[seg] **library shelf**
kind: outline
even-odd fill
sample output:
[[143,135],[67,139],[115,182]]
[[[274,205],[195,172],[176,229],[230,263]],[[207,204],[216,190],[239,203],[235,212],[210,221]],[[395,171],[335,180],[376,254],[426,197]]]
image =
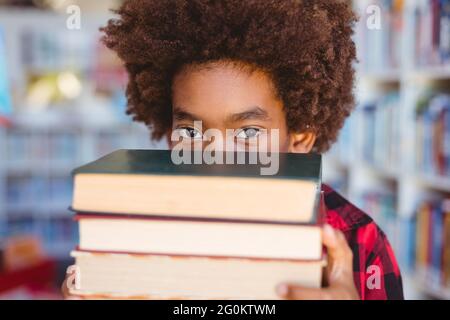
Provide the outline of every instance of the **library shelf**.
[[[424,35],[431,37],[431,19],[420,19],[421,35],[417,34],[419,24],[417,18],[428,1],[417,0],[405,1],[402,6],[393,5],[393,1],[356,0],[353,5],[360,17],[355,29],[355,41],[357,45],[359,63],[354,67],[357,73],[356,84],[357,107],[350,122],[354,122],[349,128],[349,133],[341,135],[338,142],[332,151],[324,157],[332,169],[324,172],[324,181],[330,185],[343,186],[340,191],[354,204],[364,204],[364,194],[375,194],[381,191],[392,195],[394,200],[392,204],[398,218],[411,220],[411,227],[419,204],[423,201],[443,199],[450,197],[450,177],[437,176],[419,171],[416,164],[417,159],[423,165],[425,159],[417,158],[426,143],[430,144],[427,139],[431,136],[429,129],[418,122],[418,110],[422,111],[430,106],[430,101],[423,103],[429,93],[432,97],[450,94],[450,56],[444,47],[439,49],[426,47],[429,43],[420,38]],[[368,5],[376,3],[390,14],[390,19],[399,19],[400,23],[391,23],[388,18],[380,30],[369,30],[365,22],[368,17],[366,10]],[[411,296],[449,297],[446,289],[423,284],[415,285],[418,275],[412,274],[410,286],[416,294],[407,294]],[[364,159],[368,149],[378,155],[386,149],[398,156],[398,161],[372,163]],[[399,259],[400,269],[407,269],[414,260],[413,255],[405,253],[404,247],[393,244],[394,250]],[[406,229],[399,229],[388,235],[389,239],[408,239],[411,230],[409,225]],[[375,207],[382,208],[390,202],[374,196]],[[435,166],[434,159],[426,157],[427,168]],[[396,131],[391,139],[386,139],[386,134],[393,127]],[[393,103],[389,96],[396,92],[398,99]],[[396,112],[390,113],[390,108],[395,108]],[[340,150],[341,145],[345,147],[345,151]],[[360,207],[366,211],[371,208]]]
[[326,161],[332,164],[335,168],[340,169],[351,170],[358,167],[369,171],[370,172],[383,179],[397,180],[401,180],[404,175],[414,179],[418,185],[427,188],[436,190],[442,192],[446,193],[450,193],[450,177],[435,175],[416,173],[413,172],[409,173],[400,173],[397,169],[393,168],[384,168],[380,166],[377,166],[365,161],[360,161],[354,162],[350,165],[345,161],[343,161],[338,158],[334,156],[326,156]]
[[400,82],[402,79],[402,73],[400,69],[395,69],[393,70],[388,69],[384,70],[363,71],[359,74],[359,78],[364,81],[395,83]]
[[337,169],[349,170],[351,171],[357,169],[361,169],[369,172],[381,178],[393,180],[401,179],[401,175],[399,171],[395,168],[384,167],[382,166],[376,165],[367,161],[359,160],[355,161],[343,160],[336,156],[332,155],[325,155],[324,161],[330,164]]
[[420,283],[418,285],[418,289],[424,292],[427,296],[435,298],[442,300],[450,300],[450,289],[437,286],[431,286],[426,284]]
[[46,246],[47,251],[52,252],[52,255],[58,259],[64,260],[65,259],[69,258],[69,253],[77,247],[72,243],[74,242],[62,242],[60,243],[55,243]]
[[450,193],[450,177],[426,174],[418,174],[416,180],[417,178],[418,183],[427,187],[438,190],[439,191],[446,192]]
[[417,66],[403,70],[394,70],[368,71],[364,71],[360,74],[358,79],[365,81],[379,82],[383,83],[398,83],[410,81],[421,80],[426,80],[430,81],[437,80],[450,80],[450,65],[446,64],[445,65],[425,66],[421,67]]
[[326,154],[325,159],[327,162],[332,164],[333,166],[339,168],[337,169],[341,169],[348,170],[350,166],[347,160],[341,158],[337,155],[330,154]]
[[445,287],[438,283],[435,279],[439,278],[439,274],[431,270],[426,270],[419,268],[413,272],[414,280],[414,286],[419,290],[424,293],[429,297],[438,299],[443,300],[450,300],[450,287]]
[[395,168],[392,168],[385,166],[376,165],[372,163],[366,161],[362,161],[361,164],[362,167],[383,178],[394,180],[400,179],[400,175],[399,171]]
[[425,67],[417,67],[410,73],[409,77],[416,79],[439,80],[450,80],[450,64],[446,65],[441,65]]
[[30,212],[34,210],[36,206],[34,202],[27,202],[29,201],[22,203],[6,203],[4,206],[7,212],[12,215],[16,216],[19,214],[23,216],[27,215],[31,215]]

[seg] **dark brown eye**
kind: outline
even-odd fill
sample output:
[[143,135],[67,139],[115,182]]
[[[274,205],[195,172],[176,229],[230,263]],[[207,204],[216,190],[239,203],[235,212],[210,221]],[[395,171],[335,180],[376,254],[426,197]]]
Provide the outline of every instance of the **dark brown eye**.
[[249,127],[250,128],[245,128],[241,129],[237,132],[236,137],[239,139],[248,139],[257,137],[260,133],[260,129],[259,128]]
[[193,139],[201,139],[202,137],[202,135],[200,131],[194,128],[190,127],[181,127],[174,130],[178,133],[179,137],[180,135],[182,138]]

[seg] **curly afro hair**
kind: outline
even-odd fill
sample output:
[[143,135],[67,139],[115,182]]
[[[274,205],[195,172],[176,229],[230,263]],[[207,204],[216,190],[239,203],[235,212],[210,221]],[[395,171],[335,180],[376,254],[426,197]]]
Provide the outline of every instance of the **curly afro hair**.
[[129,74],[129,81],[127,89],[128,108],[127,113],[132,115],[134,120],[143,122],[152,129],[153,138],[160,139],[168,133],[171,127],[172,116],[171,91],[173,78],[184,66],[223,60],[232,60],[259,67],[270,75],[284,105],[288,127],[290,131],[314,130],[317,137],[313,152],[325,152],[337,138],[338,133],[354,106],[353,88],[354,76],[353,62],[356,55],[355,45],[352,39],[355,17],[348,1],[340,0],[126,0],[116,12],[119,16],[110,20],[102,30],[104,43],[122,59]]

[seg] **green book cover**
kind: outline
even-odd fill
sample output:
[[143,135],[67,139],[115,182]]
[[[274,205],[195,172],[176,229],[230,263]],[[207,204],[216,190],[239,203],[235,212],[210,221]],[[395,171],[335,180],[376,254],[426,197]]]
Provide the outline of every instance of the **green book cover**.
[[[92,187],[103,194],[107,194],[96,182],[93,186],[87,179],[89,175],[110,175],[150,176],[173,176],[176,185],[176,177],[211,177],[265,179],[261,184],[267,187],[267,181],[271,180],[284,181],[312,182],[314,199],[309,198],[313,211],[307,223],[316,223],[319,218],[317,213],[319,206],[321,183],[321,154],[303,154],[273,153],[265,156],[260,153],[236,152],[224,152],[221,157],[215,159],[222,159],[224,164],[209,164],[205,157],[205,153],[200,151],[186,152],[183,157],[186,161],[180,164],[180,158],[174,159],[174,151],[166,150],[118,150],[98,160],[73,170],[74,178],[84,177],[85,187],[76,187],[75,191],[80,189],[85,196],[90,197],[89,193]],[[302,194],[298,193],[298,199],[295,193],[291,192],[286,195],[286,201],[291,203],[291,210],[296,210],[295,201],[302,201]],[[261,202],[271,207],[270,201],[271,193],[260,193],[264,197],[257,201],[256,206]],[[280,209],[282,198],[272,202],[274,212]],[[275,168],[273,174],[267,175],[262,174],[262,170],[272,166]],[[90,205],[84,204],[79,207],[75,206],[74,211],[85,212]],[[242,201],[246,191],[242,190],[240,195],[233,195],[238,204]],[[103,205],[99,205],[103,208],[96,212],[94,207],[92,213],[108,212]],[[117,200],[115,196],[104,198],[102,201]],[[166,196],[165,192],[155,188],[153,196],[160,192]],[[204,195],[208,192],[215,192],[211,189],[203,188]],[[108,210],[120,210],[115,206],[110,206]],[[238,181],[236,187],[240,187],[243,183]],[[225,184],[230,188],[234,188],[232,184]],[[227,201],[219,197],[218,202]],[[109,181],[107,186],[108,189],[113,181]],[[122,182],[118,182],[121,186],[126,187]],[[270,210],[263,206],[263,211]],[[152,215],[151,211],[144,214]],[[200,196],[196,201],[202,201]],[[175,197],[172,201],[178,202]],[[288,221],[296,223],[293,219]],[[196,213],[188,211],[193,215]],[[171,210],[164,207],[164,210]],[[279,193],[277,197],[282,197]],[[158,215],[156,211],[153,215]],[[127,212],[119,211],[124,214]]]
[[[226,152],[223,158],[226,160],[227,155],[234,158],[234,164],[181,164],[177,165],[171,160],[172,152],[169,150],[118,150],[95,161],[74,170],[74,174],[104,173],[105,174],[132,174],[189,175],[212,176],[233,176],[263,178],[275,178],[298,179],[314,181],[320,184],[321,176],[321,155],[317,154],[299,154],[285,153],[273,154],[270,156],[272,160],[278,157],[279,169],[277,173],[273,175],[261,175],[261,169],[270,166],[258,160],[256,164],[249,164],[249,159],[252,153],[234,153]],[[246,157],[245,164],[238,164],[236,163],[239,156]],[[190,158],[192,163],[194,162],[196,152],[191,152]]]

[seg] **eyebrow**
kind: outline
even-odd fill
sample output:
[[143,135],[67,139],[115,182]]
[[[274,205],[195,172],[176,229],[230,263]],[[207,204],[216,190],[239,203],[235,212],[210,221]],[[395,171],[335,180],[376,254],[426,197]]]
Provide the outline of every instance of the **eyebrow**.
[[[256,106],[248,110],[241,112],[232,114],[227,117],[226,122],[230,123],[243,121],[248,120],[261,120],[266,121],[270,119],[268,113],[263,109],[257,106]],[[181,108],[175,108],[173,112],[173,118],[178,121],[197,121],[201,119],[201,117],[195,115],[189,112],[185,111]]]
[[254,107],[248,110],[238,113],[233,114],[227,117],[227,122],[236,122],[248,120],[268,120],[270,119],[268,113],[263,109],[257,106]]
[[190,121],[197,121],[201,119],[201,118],[193,114],[183,110],[180,108],[175,108],[173,112],[173,118],[176,120],[181,121],[185,120]]

